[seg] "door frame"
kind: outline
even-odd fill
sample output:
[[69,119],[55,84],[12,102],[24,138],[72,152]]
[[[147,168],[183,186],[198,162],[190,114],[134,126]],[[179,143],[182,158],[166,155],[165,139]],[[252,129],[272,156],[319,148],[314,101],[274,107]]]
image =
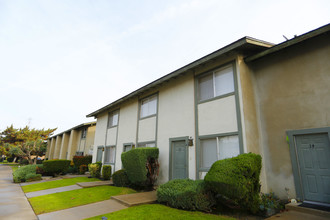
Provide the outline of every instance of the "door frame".
[[173,175],[172,170],[172,151],[172,146],[173,142],[180,141],[185,141],[186,149],[186,162],[187,166],[186,173],[187,178],[189,178],[189,149],[188,142],[189,136],[185,136],[183,137],[170,138],[169,141],[169,180],[172,180]]
[[327,133],[327,135],[330,141],[330,127],[324,127],[322,128],[313,128],[309,129],[293,130],[289,130],[286,132],[288,137],[289,145],[290,156],[292,165],[292,169],[294,180],[294,182],[296,193],[297,198],[303,201],[305,200],[303,190],[302,180],[301,177],[297,151],[296,141],[295,140],[295,136],[300,135],[316,134],[323,133],[323,134]]

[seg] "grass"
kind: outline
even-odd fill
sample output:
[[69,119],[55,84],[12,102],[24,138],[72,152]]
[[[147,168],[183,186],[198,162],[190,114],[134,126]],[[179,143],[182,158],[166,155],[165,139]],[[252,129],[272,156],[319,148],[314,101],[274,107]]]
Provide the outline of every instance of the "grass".
[[195,211],[187,211],[171,208],[163,205],[157,204],[150,205],[144,205],[136,206],[110,213],[97,216],[90,218],[86,218],[89,220],[99,220],[103,217],[107,217],[109,219],[114,220],[118,219],[119,220],[123,219],[128,220],[136,220],[134,219],[145,220],[153,219],[162,220],[169,220],[167,219],[173,220],[177,219],[194,220],[230,220],[235,219],[229,217],[217,215],[209,214],[201,212]]
[[137,192],[129,188],[122,187],[106,186],[100,186],[98,187],[86,188],[75,190],[57,193],[35,197],[29,199],[30,203],[34,210],[37,215],[44,213],[65,209],[92,203],[105,200],[110,199],[111,196],[126,194],[134,193]]
[[96,178],[78,177],[77,178],[73,178],[67,179],[56,180],[40,183],[33,184],[24,186],[22,188],[25,193],[43,190],[61,187],[77,184],[75,183],[79,182],[87,182],[98,181],[100,180]]

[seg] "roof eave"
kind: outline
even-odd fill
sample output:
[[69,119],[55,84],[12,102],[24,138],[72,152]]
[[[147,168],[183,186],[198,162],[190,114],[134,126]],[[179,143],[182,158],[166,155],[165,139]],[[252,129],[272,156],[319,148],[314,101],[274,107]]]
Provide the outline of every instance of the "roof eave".
[[272,47],[274,44],[256,39],[249,37],[244,37],[222,48],[211,53],[180,68],[154,81],[142,87],[123,97],[97,110],[85,116],[88,117],[97,117],[97,115],[107,110],[116,105],[133,97],[136,96],[146,90],[154,87],[163,82],[171,79],[198,66],[216,58],[222,55],[239,48],[244,45],[248,44],[267,48]]
[[277,45],[259,53],[250,56],[244,59],[246,63],[247,62],[251,62],[266,56],[268,55],[284,49],[288,47],[292,46],[307,40],[322,34],[330,31],[330,24],[328,24],[321,27],[311,31],[305,34],[301,35]]

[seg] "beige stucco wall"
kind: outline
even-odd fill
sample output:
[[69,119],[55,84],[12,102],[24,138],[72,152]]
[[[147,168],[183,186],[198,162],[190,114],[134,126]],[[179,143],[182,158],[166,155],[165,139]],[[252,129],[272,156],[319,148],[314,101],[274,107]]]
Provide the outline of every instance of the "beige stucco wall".
[[237,123],[235,97],[234,95],[218,99],[200,104],[198,106],[198,123],[199,135],[206,135],[223,133],[232,132],[238,132]]
[[[299,44],[249,64],[256,78],[256,84],[254,88],[257,98],[258,115],[260,126],[260,144],[263,149],[263,159],[267,177],[268,191],[274,191],[283,198],[286,198],[285,188],[289,189],[290,197],[295,197],[295,191],[289,147],[286,141],[286,131],[298,129],[326,127],[330,125],[330,61],[329,63],[330,52],[329,35],[325,35],[308,41],[303,44]],[[254,121],[253,117],[248,121]]]
[[62,136],[60,135],[56,137],[55,147],[54,151],[54,155],[53,159],[59,159],[60,150],[62,142]]
[[95,125],[93,126],[88,127],[87,132],[86,139],[86,143],[84,144],[86,144],[85,148],[84,155],[91,155],[89,154],[93,151],[94,143],[95,133],[96,127]]
[[114,128],[107,129],[107,138],[106,143],[107,147],[109,145],[116,145],[117,137],[117,127],[112,127]]
[[95,134],[94,142],[93,157],[93,162],[96,162],[97,148],[99,146],[104,146],[105,144],[106,133],[107,129],[108,114],[109,113],[105,112],[101,114],[100,114],[97,119]]
[[63,133],[62,136],[62,142],[60,151],[60,155],[59,159],[66,159],[66,156],[68,155],[66,155],[68,148],[69,139],[70,133]]
[[144,142],[151,141],[155,141],[156,137],[156,130],[157,120],[157,116],[153,116],[155,117],[151,117],[139,120],[138,137],[138,142]]
[[[175,79],[159,89],[159,101],[158,124],[157,146],[160,151],[159,161],[161,166],[159,177],[159,184],[168,181],[169,175],[169,151],[170,145],[169,140],[170,138],[185,137],[192,137],[195,143],[195,128],[194,83],[194,79],[193,74],[186,74],[188,75]],[[194,179],[196,178],[196,164],[195,145],[187,148],[188,151],[189,178]]]
[[121,169],[122,164],[121,163],[121,154],[123,151],[123,145],[126,143],[132,143],[136,144],[137,129],[138,107],[138,100],[137,98],[122,104],[120,108],[119,116],[118,133],[117,140],[116,155],[116,159],[115,169],[117,170]]

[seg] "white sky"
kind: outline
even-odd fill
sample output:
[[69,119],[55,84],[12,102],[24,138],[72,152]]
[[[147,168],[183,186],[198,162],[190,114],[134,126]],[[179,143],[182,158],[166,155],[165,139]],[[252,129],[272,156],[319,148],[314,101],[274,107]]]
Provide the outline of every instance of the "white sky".
[[58,128],[57,133],[82,123],[94,120],[85,116],[156,79],[245,36],[252,37],[274,43],[284,42],[283,35],[291,39],[295,34],[299,35],[329,23],[330,19],[330,0],[297,1],[283,0],[175,0],[148,0],[34,0],[0,0],[0,131],[12,124],[16,127],[22,127],[29,124],[33,128]]

